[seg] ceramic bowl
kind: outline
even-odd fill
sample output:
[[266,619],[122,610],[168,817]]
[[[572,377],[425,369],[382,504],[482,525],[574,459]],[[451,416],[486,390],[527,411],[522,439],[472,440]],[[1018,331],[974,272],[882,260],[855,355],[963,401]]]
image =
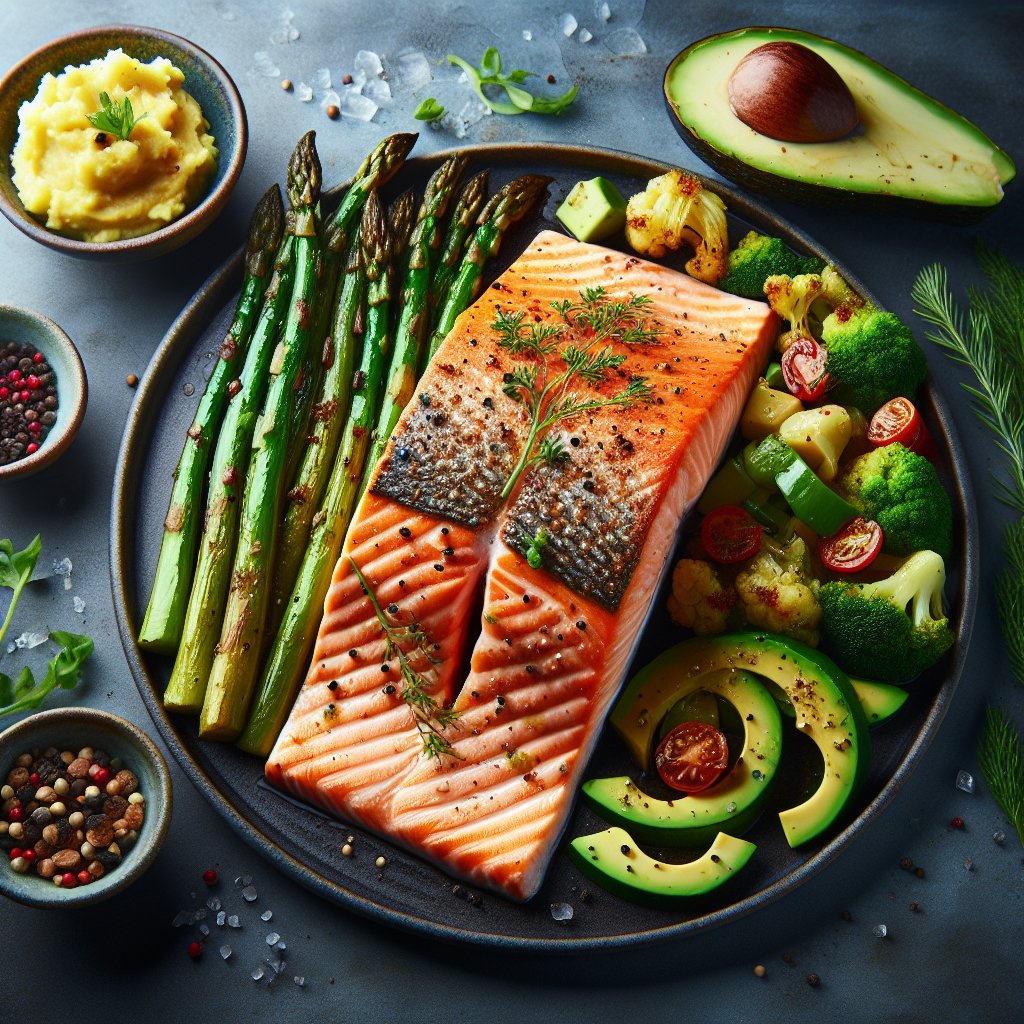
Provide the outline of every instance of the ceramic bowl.
[[[246,116],[239,93],[227,72],[209,53],[184,38],[160,30],[128,25],[109,25],[68,34],[40,48],[12,68],[0,81],[0,211],[20,230],[42,244],[77,257],[112,260],[135,261],[156,257],[183,245],[209,226],[224,208],[242,170],[247,149],[248,131]],[[105,243],[92,243],[69,238],[50,230],[24,209],[12,181],[11,155],[17,138],[20,105],[35,96],[42,76],[48,72],[59,74],[68,66],[79,66],[118,48],[144,62],[163,55],[185,73],[184,88],[196,99],[208,121],[219,151],[217,168],[204,199],[169,225],[137,238]]]
[[54,322],[31,310],[0,304],[0,348],[8,341],[27,342],[43,354],[56,375],[58,403],[57,420],[36,452],[17,461],[0,467],[0,485],[6,480],[29,475],[52,463],[68,448],[84,417],[88,393],[87,379],[79,353],[68,335]]
[[101,901],[124,889],[141,876],[154,860],[166,835],[171,815],[172,801],[170,774],[165,761],[157,747],[139,728],[118,716],[93,708],[58,708],[37,713],[12,726],[0,735],[0,783],[4,783],[19,756],[34,749],[45,750],[51,747],[76,753],[85,747],[103,750],[112,758],[119,758],[139,779],[139,791],[144,796],[145,817],[134,844],[123,848],[123,858],[120,864],[102,877],[88,884],[65,889],[31,872],[20,874],[11,869],[6,856],[0,858],[0,892],[23,904],[42,907],[83,906]]

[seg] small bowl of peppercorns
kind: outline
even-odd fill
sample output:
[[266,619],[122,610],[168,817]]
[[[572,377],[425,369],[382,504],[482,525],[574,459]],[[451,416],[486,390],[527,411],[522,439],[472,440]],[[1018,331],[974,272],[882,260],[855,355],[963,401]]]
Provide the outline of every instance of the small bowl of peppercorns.
[[80,356],[67,334],[49,319],[31,310],[0,304],[0,481],[31,474],[50,464],[67,449],[83,419],[87,402],[87,380]]
[[24,904],[43,907],[78,906],[99,902],[126,888],[150,866],[165,837],[171,814],[171,783],[167,765],[155,744],[137,726],[107,712],[89,708],[59,708],[32,715],[0,734],[0,892]]

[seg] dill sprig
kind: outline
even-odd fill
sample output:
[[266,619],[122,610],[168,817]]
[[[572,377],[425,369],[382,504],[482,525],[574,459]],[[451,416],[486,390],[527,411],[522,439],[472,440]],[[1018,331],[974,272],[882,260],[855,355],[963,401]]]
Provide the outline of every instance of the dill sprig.
[[1016,830],[1020,840],[1024,845],[1024,745],[1019,734],[1004,713],[997,707],[990,705],[986,708],[986,716],[978,748],[979,767],[992,794]]
[[[518,355],[531,356],[536,362],[517,365],[504,375],[503,392],[529,409],[531,426],[525,447],[501,494],[503,498],[510,494],[524,469],[539,462],[551,466],[568,455],[560,438],[551,431],[557,424],[607,406],[627,407],[651,399],[652,391],[644,378],[632,377],[621,391],[610,396],[580,394],[573,386],[579,381],[595,389],[607,380],[609,372],[622,366],[627,356],[615,353],[607,341],[635,344],[656,342],[660,332],[650,327],[642,314],[651,301],[641,294],[625,300],[609,300],[603,288],[581,290],[579,301],[552,302],[552,308],[562,316],[565,324],[524,324],[525,312],[508,313],[499,308],[492,329],[499,335],[498,344]],[[558,341],[568,327],[577,333],[579,343],[572,343],[559,350]],[[549,358],[557,354],[565,368],[553,373]]]
[[150,115],[147,111],[136,117],[134,114],[130,98],[126,95],[120,104],[113,102],[107,92],[103,91],[99,95],[102,110],[85,116],[98,131],[109,133],[121,140],[127,140],[138,122]]
[[418,623],[399,623],[392,618],[397,614],[397,607],[393,605],[385,612],[377,597],[354,560],[349,555],[349,561],[364,591],[371,603],[385,638],[385,663],[397,659],[402,682],[400,696],[411,709],[424,747],[424,757],[440,759],[443,755],[461,759],[443,732],[458,722],[459,713],[438,703],[431,692],[436,686],[412,664],[411,655],[431,666],[425,671],[430,672],[441,661],[432,653],[437,647]]
[[[910,295],[917,306],[914,312],[936,328],[925,335],[955,361],[969,367],[977,378],[978,386],[962,385],[972,397],[972,406],[979,419],[995,434],[997,446],[1007,458],[1009,481],[996,478],[996,497],[1024,515],[1024,373],[1018,367],[1024,348],[1019,326],[1015,332],[1007,321],[1007,310],[1011,307],[1005,295],[998,299],[1001,290],[1010,286],[1006,279],[999,279],[998,287],[979,302],[977,292],[966,317],[958,307],[949,287],[945,268],[936,263],[921,270]],[[993,329],[993,316],[1001,328],[998,336]],[[1024,296],[1023,277],[1016,286]],[[1019,344],[1012,344],[1015,333]]]

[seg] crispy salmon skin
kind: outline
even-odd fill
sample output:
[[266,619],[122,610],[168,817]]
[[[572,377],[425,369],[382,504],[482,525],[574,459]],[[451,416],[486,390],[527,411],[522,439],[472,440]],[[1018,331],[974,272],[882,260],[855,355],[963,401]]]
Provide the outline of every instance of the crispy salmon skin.
[[[626,670],[674,544],[679,523],[712,474],[772,345],[778,322],[766,305],[729,295],[667,268],[544,231],[458,321],[424,375],[356,514],[332,581],[309,675],[266,767],[271,782],[431,859],[452,873],[521,901],[536,893],[565,824],[583,771]],[[550,377],[564,370],[567,346],[623,357],[592,382],[574,380],[566,392],[589,407],[550,428],[558,457],[531,461],[510,485],[521,459],[537,454],[540,437],[530,440],[530,405],[510,382],[524,366]],[[407,701],[409,680],[382,627],[380,618],[416,640],[407,657],[438,709],[453,707],[458,718],[441,730]],[[521,313],[522,330],[547,327],[557,343],[547,352],[512,352],[502,341],[501,320]],[[642,401],[603,405],[637,379],[645,382]],[[626,309],[613,330],[601,335],[601,309]],[[436,732],[443,738],[425,757],[425,739]],[[358,566],[372,594],[364,593],[354,567]]]

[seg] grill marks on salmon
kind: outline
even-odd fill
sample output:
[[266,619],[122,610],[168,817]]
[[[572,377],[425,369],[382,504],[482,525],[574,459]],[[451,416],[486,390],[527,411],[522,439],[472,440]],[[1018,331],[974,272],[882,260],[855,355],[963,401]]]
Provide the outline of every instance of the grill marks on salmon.
[[[673,547],[680,519],[698,497],[732,434],[747,394],[770,351],[776,320],[765,305],[725,294],[673,271],[545,231],[459,321],[423,377],[357,514],[332,583],[309,676],[267,767],[272,781],[350,820],[359,821],[460,876],[520,900],[535,893],[568,817],[580,778],[626,670]],[[621,374],[601,388],[606,395],[621,389],[629,375],[644,376],[653,390],[652,402],[626,408],[605,407],[559,426],[569,458],[526,472],[507,503],[500,496],[529,429],[523,408],[502,393],[503,376],[519,361],[496,345],[495,309],[525,310],[527,322],[557,322],[551,305],[600,284],[611,298],[650,297],[643,316],[661,334],[657,344],[613,346],[627,356]],[[433,677],[439,702],[453,699],[459,722],[446,733],[454,755],[427,760],[411,709],[383,687],[402,685],[396,672],[381,673],[384,644],[379,623],[347,560],[354,557],[382,606],[397,605],[401,622],[415,619],[440,647]],[[483,588],[483,614],[467,677],[461,679],[472,617]],[[532,536],[547,532],[540,569],[531,569],[525,557]]]

